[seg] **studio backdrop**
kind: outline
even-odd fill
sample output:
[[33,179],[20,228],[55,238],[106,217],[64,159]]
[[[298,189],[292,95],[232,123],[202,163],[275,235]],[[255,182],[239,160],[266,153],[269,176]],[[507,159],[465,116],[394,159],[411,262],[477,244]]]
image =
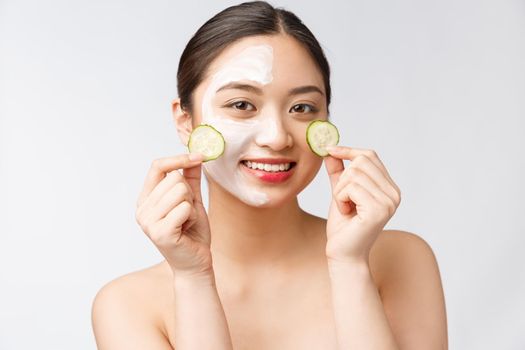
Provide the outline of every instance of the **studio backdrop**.
[[[162,257],[134,220],[135,204],[152,159],[187,152],[178,137],[171,115],[171,101],[177,96],[176,75],[178,60],[187,41],[203,22],[235,1],[130,1],[0,0],[0,349],[95,349],[90,316],[93,297],[104,284],[119,276],[160,262]],[[402,203],[386,228],[415,232],[430,244],[439,264],[446,300],[450,349],[525,350],[525,225],[523,219],[525,192],[525,2],[517,0],[465,0],[329,1],[275,1],[271,4],[295,11],[320,40],[331,65],[333,98],[329,117],[340,127],[342,145],[376,150],[402,191]],[[300,196],[300,206],[316,215],[326,217],[331,192],[324,167],[313,182]]]

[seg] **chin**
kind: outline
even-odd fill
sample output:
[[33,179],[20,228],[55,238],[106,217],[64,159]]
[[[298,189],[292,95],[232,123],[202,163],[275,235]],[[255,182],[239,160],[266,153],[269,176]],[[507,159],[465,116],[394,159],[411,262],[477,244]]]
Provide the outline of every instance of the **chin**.
[[255,177],[247,176],[243,169],[239,169],[241,176],[238,176],[239,173],[232,173],[230,178],[236,180],[234,186],[229,183],[222,184],[214,179],[205,171],[205,175],[208,181],[209,186],[217,190],[212,192],[230,197],[230,200],[239,201],[249,206],[262,209],[277,208],[292,204],[297,201],[297,196],[302,190],[315,177],[316,173],[312,172],[306,179],[298,180],[302,177],[308,175],[301,171],[297,172],[286,181],[279,183],[272,183],[259,180]]
[[265,195],[265,200],[258,203],[251,202],[247,200],[243,200],[244,204],[245,203],[251,206],[263,209],[277,208],[293,204],[297,202],[297,196],[300,191],[298,191],[297,184],[290,183],[287,187],[269,187],[265,186],[261,187],[258,186],[254,188],[254,191]]

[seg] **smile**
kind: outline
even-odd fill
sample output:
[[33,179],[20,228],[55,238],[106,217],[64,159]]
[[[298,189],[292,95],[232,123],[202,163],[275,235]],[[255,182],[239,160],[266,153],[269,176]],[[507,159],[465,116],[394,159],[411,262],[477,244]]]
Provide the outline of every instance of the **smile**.
[[245,160],[241,162],[247,167],[256,170],[261,170],[267,172],[284,172],[289,170],[295,164],[294,162],[278,163],[273,163],[273,164]]
[[280,183],[285,181],[290,178],[294,172],[295,168],[296,162],[270,163],[264,163],[246,160],[241,161],[241,166],[248,175],[256,177],[259,180],[269,183]]

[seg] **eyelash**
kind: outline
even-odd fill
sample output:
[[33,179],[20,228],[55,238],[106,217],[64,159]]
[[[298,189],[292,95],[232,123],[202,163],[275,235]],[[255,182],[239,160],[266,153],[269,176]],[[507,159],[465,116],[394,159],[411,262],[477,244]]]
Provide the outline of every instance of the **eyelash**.
[[[235,108],[235,106],[242,103],[245,104],[249,105],[254,108],[253,104],[243,100],[239,100],[241,101],[236,101],[231,103],[226,106],[228,107],[232,107],[239,110],[244,111],[251,111],[246,109],[241,109]],[[300,106],[305,106],[309,108],[310,109],[309,112],[302,112],[303,113],[314,113],[318,111],[315,107],[309,104],[304,103],[300,103],[293,106],[292,107],[290,110],[290,111],[294,109],[295,107]],[[297,112],[300,113],[302,113],[301,112]]]
[[243,111],[247,110],[246,109],[242,109],[235,108],[236,105],[243,103],[252,106],[254,108],[253,104],[252,104],[248,102],[243,100],[239,100],[231,103],[226,106],[229,107],[233,107],[236,109]]
[[[305,106],[309,108],[311,110],[308,112],[302,112],[305,113],[314,113],[318,111],[315,107],[309,104],[304,103],[300,103],[293,106],[292,107],[290,110],[291,110],[298,106]],[[299,113],[301,113],[300,111]]]

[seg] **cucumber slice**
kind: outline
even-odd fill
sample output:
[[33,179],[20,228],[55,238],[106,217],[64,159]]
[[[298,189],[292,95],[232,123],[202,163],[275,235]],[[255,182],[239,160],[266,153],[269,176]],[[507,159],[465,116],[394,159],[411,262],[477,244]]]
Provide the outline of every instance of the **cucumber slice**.
[[339,140],[339,134],[337,129],[334,124],[328,121],[322,120],[313,120],[308,126],[306,130],[306,136],[307,142],[311,150],[316,154],[323,157],[329,154],[324,147],[329,146],[334,146],[338,144]]
[[204,162],[215,159],[222,155],[224,153],[225,145],[225,141],[221,133],[212,126],[208,124],[201,124],[192,130],[188,142],[187,146],[190,152],[197,152],[202,153],[205,157]]

